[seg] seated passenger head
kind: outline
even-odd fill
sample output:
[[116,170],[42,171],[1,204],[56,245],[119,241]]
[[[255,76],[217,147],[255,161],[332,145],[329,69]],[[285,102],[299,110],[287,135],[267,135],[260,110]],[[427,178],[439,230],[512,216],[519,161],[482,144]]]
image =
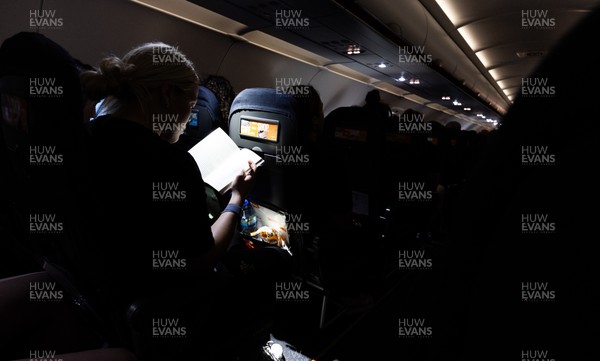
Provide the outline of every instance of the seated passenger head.
[[184,131],[197,98],[199,80],[192,62],[175,47],[163,43],[158,42],[143,44],[131,50],[121,58],[114,56],[103,59],[100,63],[97,71],[88,71],[81,74],[82,86],[87,96],[92,99],[104,99],[98,113],[108,114],[136,122],[152,130],[161,138],[170,143],[175,143]]
[[0,120],[7,137],[19,143],[26,141],[32,144],[57,145],[61,146],[72,140],[73,132],[81,122],[82,104],[81,90],[75,61],[65,49],[50,39],[39,33],[21,32],[5,40],[0,47],[0,83],[1,105]]
[[447,123],[446,122],[445,128],[455,130],[461,130],[462,127],[460,123],[456,121],[451,121]]
[[411,108],[409,108],[404,111],[400,117],[401,122],[402,121],[411,122],[416,122],[420,123],[424,122],[424,114],[421,112]]
[[315,142],[320,138],[323,128],[324,117],[323,110],[323,104],[319,94],[313,86],[309,85],[296,85],[291,87],[292,88],[292,93],[298,104],[298,114],[297,118],[299,122],[300,138],[301,143],[311,142]]
[[209,75],[202,81],[202,85],[213,92],[218,99],[220,110],[220,115],[219,126],[228,134],[228,124],[230,107],[236,95],[231,83],[224,77],[216,75]]
[[[88,98],[86,94],[82,94],[83,98],[83,115],[82,119],[84,124],[86,124],[96,117],[96,108],[97,103],[102,99],[92,99]],[[82,62],[78,59],[74,59],[76,63],[78,70],[80,74],[83,72],[96,70],[95,68],[88,64]]]
[[373,89],[367,93],[365,100],[367,105],[375,104],[379,103],[381,99],[380,96],[379,90],[375,89]]

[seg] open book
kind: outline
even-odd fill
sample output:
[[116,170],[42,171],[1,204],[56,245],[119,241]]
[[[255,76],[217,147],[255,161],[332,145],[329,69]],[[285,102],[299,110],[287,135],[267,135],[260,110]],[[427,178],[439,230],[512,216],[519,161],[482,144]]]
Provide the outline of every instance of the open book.
[[231,187],[233,181],[237,175],[242,170],[246,171],[249,170],[248,160],[252,160],[259,167],[264,161],[260,156],[251,150],[246,148],[239,148],[235,143],[221,128],[217,128],[208,135],[188,151],[194,158],[202,174],[204,181],[222,194],[228,191]]

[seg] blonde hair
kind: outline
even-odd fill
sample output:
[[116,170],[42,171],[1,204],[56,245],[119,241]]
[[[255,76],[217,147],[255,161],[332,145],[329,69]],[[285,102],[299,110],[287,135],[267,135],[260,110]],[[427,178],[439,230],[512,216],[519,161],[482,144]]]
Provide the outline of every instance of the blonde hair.
[[144,110],[147,103],[151,100],[150,89],[157,87],[166,82],[170,82],[178,88],[184,91],[192,91],[198,87],[199,79],[191,61],[175,47],[159,42],[152,42],[143,44],[131,50],[121,59],[115,56],[107,57],[101,61],[98,70],[85,71],[80,75],[83,91],[91,100],[104,100],[98,112],[100,114],[118,114],[135,102]]

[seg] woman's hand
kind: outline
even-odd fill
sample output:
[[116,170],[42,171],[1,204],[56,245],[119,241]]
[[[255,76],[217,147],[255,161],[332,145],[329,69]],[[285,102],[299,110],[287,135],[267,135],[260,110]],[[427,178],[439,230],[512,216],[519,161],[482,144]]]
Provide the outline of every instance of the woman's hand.
[[241,171],[235,178],[232,184],[232,200],[234,200],[234,197],[239,197],[242,203],[252,188],[254,184],[255,180],[255,176],[257,168],[255,163],[249,159],[248,163],[249,165],[249,169],[245,171]]

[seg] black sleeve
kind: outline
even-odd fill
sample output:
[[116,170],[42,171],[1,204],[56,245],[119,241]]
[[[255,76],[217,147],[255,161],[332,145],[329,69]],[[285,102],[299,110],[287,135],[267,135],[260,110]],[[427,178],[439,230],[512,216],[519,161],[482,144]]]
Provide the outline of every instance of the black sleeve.
[[152,185],[153,213],[162,215],[163,220],[154,221],[163,223],[163,225],[155,225],[155,229],[160,229],[159,233],[164,233],[161,238],[170,240],[161,244],[165,247],[181,249],[190,257],[198,257],[213,247],[214,243],[206,201],[205,186],[201,173],[191,155],[185,152],[177,150],[173,163],[169,165],[168,169],[155,177]]

